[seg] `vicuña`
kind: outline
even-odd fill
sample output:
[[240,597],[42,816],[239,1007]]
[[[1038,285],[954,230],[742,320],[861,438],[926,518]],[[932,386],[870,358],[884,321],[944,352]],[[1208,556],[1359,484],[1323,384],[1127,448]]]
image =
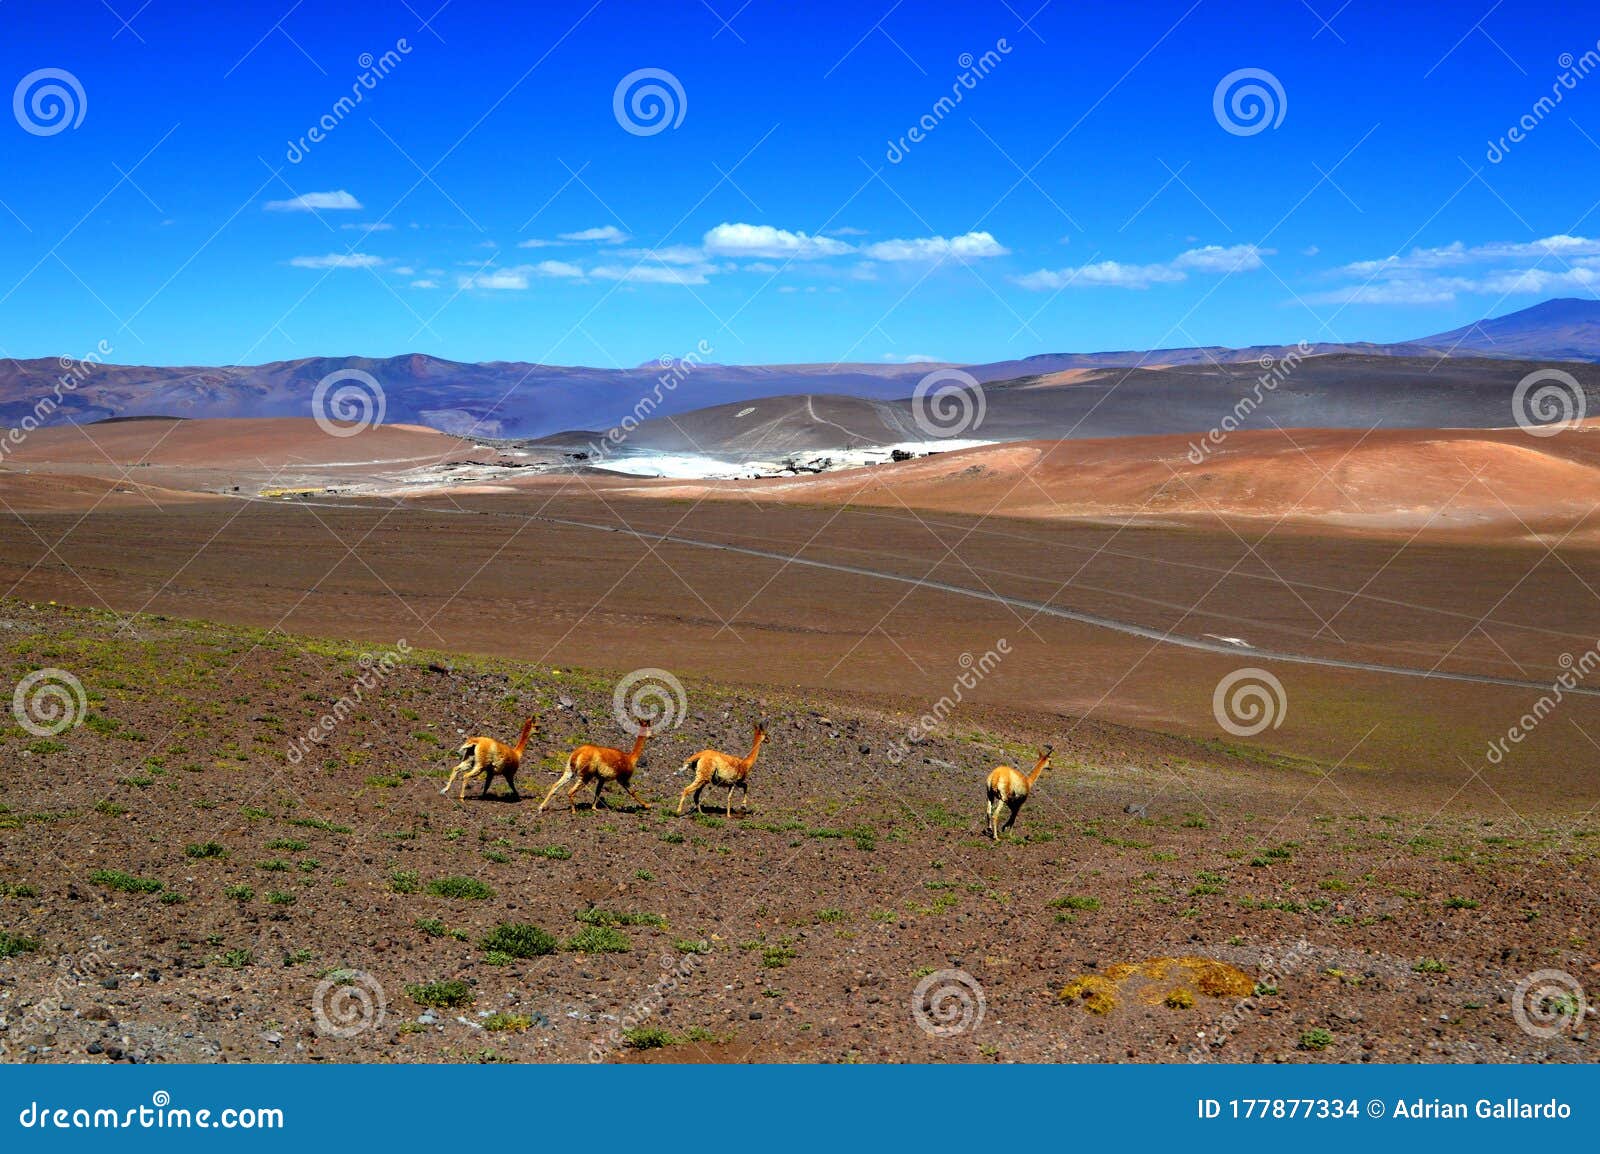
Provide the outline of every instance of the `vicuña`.
[[463,759],[457,764],[440,792],[446,795],[459,774],[461,779],[458,801],[464,801],[467,785],[473,778],[482,777],[484,782],[479,798],[486,797],[496,773],[504,777],[513,798],[519,797],[514,780],[531,734],[536,727],[535,719],[530,717],[525,720],[516,744],[509,746],[491,737],[481,736],[468,737],[456,752]]
[[[1054,747],[1046,744],[1040,752],[1032,772],[1025,775],[1014,767],[1005,765],[995,767],[988,776],[986,785],[987,799],[987,817],[990,836],[997,841],[1000,833],[1011,828],[1021,807],[1040,776],[1049,764]],[[1006,818],[1001,825],[1002,814]]]
[[693,769],[694,777],[681,793],[677,813],[681,815],[692,796],[697,812],[702,812],[701,793],[708,786],[726,787],[728,792],[724,815],[730,817],[734,790],[742,791],[741,798],[744,812],[749,813],[748,777],[766,737],[764,723],[759,721],[754,724],[752,745],[748,755],[740,757],[712,749],[703,750],[689,758],[678,772]]
[[649,804],[637,795],[631,787],[631,780],[650,734],[650,722],[641,720],[632,750],[627,752],[615,748],[584,744],[573,750],[568,758],[565,772],[552,787],[539,807],[538,812],[544,812],[556,791],[570,781],[574,782],[568,792],[569,804],[576,808],[576,794],[592,781],[595,788],[592,808],[600,808],[603,788],[613,780],[644,809],[650,809]]

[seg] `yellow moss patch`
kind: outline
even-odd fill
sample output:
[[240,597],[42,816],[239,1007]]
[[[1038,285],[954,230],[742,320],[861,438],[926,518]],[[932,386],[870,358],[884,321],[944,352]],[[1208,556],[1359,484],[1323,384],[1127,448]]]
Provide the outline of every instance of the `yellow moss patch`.
[[1214,998],[1245,997],[1254,992],[1255,979],[1237,967],[1212,959],[1194,955],[1181,957],[1159,957],[1140,962],[1117,963],[1107,967],[1103,974],[1084,975],[1067,984],[1059,994],[1064,1001],[1080,1001],[1094,1013],[1107,1014],[1118,1005],[1125,986],[1132,982],[1139,999],[1147,1005],[1166,1005],[1175,1009],[1187,1009],[1195,1006],[1196,992]]
[[1104,976],[1091,974],[1082,976],[1068,983],[1059,993],[1062,1001],[1081,1001],[1090,1012],[1103,1015],[1111,1012],[1117,1006],[1116,983]]

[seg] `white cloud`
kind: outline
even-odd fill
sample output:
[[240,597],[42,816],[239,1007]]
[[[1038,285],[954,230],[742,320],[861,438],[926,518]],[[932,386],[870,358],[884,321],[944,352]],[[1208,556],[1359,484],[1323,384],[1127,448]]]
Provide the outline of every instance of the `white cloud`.
[[1261,252],[1255,245],[1244,244],[1226,247],[1211,245],[1189,250],[1179,255],[1172,263],[1173,268],[1213,273],[1226,273],[1255,270],[1262,267]]
[[479,289],[499,291],[518,291],[528,289],[531,278],[564,279],[582,280],[586,275],[582,268],[574,264],[553,260],[547,260],[531,265],[522,265],[458,276],[458,286],[463,289]]
[[383,222],[359,223],[348,222],[341,224],[341,228],[347,230],[357,230],[366,232],[392,231],[395,226],[391,223]]
[[1211,245],[1188,250],[1165,262],[1144,264],[1133,264],[1108,260],[1057,270],[1042,269],[1014,278],[1015,283],[1033,291],[1050,291],[1071,287],[1113,287],[1142,290],[1158,284],[1178,283],[1186,280],[1191,272],[1221,275],[1262,268],[1262,251],[1253,245],[1219,246]]
[[1600,240],[1563,233],[1530,241],[1483,243],[1469,246],[1459,241],[1440,246],[1414,248],[1408,253],[1348,263],[1331,274],[1360,281],[1306,297],[1309,303],[1367,304],[1437,304],[1453,302],[1458,294],[1539,295],[1565,291],[1593,291],[1600,283]]
[[1365,304],[1420,305],[1447,303],[1455,299],[1456,287],[1440,283],[1430,285],[1419,281],[1411,283],[1379,283],[1351,286],[1318,293],[1309,294],[1302,298],[1309,304]]
[[882,358],[885,362],[907,364],[929,364],[942,363],[939,358],[922,354],[910,354],[904,355],[884,354]]
[[631,265],[605,265],[593,267],[588,274],[597,279],[634,283],[657,284],[697,285],[707,283],[707,275],[716,270],[710,265],[694,266],[654,265],[643,263]]
[[581,267],[567,262],[552,260],[546,260],[532,266],[532,271],[543,277],[574,279],[582,279],[585,274]]
[[432,289],[438,287],[437,282],[430,279],[419,279],[410,282],[410,287],[422,289]]
[[609,225],[559,234],[561,240],[573,242],[595,242],[609,244],[621,243],[631,238],[628,234],[613,226]]
[[517,269],[502,269],[489,272],[458,277],[458,287],[462,289],[509,290],[525,290],[528,286],[528,277],[525,271]]
[[847,254],[855,251],[851,245],[825,236],[812,236],[805,233],[780,229],[772,226],[725,222],[704,233],[703,242],[706,252],[725,256],[777,259],[815,259]]
[[1007,255],[1009,250],[1000,245],[988,231],[971,232],[952,238],[940,236],[908,239],[892,239],[865,246],[860,252],[870,259],[886,261],[933,261],[952,257],[963,260]]
[[706,253],[700,248],[690,245],[672,245],[658,248],[642,249],[637,248],[618,250],[617,256],[633,259],[680,265],[697,265],[707,263]]
[[613,226],[607,225],[558,234],[557,239],[539,238],[531,238],[518,242],[517,247],[530,248],[559,247],[565,245],[579,243],[619,244],[631,239],[629,234]]
[[348,269],[377,267],[383,263],[383,259],[369,254],[351,253],[332,253],[319,256],[298,256],[291,259],[289,263],[292,267],[311,269]]
[[1156,283],[1170,283],[1185,280],[1186,274],[1163,265],[1136,265],[1107,260],[1070,269],[1052,270],[1042,269],[1014,278],[1021,287],[1036,291],[1052,291],[1072,286],[1083,287],[1114,287],[1144,289]]
[[415,274],[415,269],[409,266],[395,266],[389,270],[395,275],[400,276],[411,276]]
[[264,206],[267,211],[284,212],[301,212],[353,210],[360,210],[364,206],[351,194],[343,189],[334,191],[306,193],[287,200],[269,201]]

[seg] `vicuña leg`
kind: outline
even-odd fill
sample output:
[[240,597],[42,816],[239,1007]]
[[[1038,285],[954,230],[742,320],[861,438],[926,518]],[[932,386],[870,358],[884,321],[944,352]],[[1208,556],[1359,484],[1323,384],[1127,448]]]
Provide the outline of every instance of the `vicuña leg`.
[[538,812],[544,811],[557,791],[574,777],[573,771],[567,770],[552,786],[538,808]]
[[447,794],[459,775],[472,767],[473,762],[471,757],[460,762],[455,766],[446,782],[439,792],[442,794]]

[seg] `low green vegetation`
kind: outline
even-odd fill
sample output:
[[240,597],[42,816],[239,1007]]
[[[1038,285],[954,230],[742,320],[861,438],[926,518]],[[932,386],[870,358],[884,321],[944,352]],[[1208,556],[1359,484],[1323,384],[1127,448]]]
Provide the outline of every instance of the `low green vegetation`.
[[0,931],[0,958],[8,958],[35,951],[39,949],[40,943],[38,939],[13,934],[7,931]]
[[1100,910],[1102,905],[1100,899],[1088,896],[1069,895],[1052,900],[1049,904],[1051,908],[1065,909],[1092,912]]
[[164,883],[158,880],[138,877],[123,871],[114,869],[99,869],[90,873],[89,881],[121,892],[136,893],[154,893],[164,889]]
[[568,940],[565,947],[570,952],[587,954],[624,953],[631,951],[631,940],[619,930],[610,925],[586,925]]
[[575,916],[577,921],[589,925],[612,926],[624,926],[645,925],[661,927],[667,924],[663,916],[651,913],[637,912],[619,912],[601,908],[591,908],[579,912]]
[[495,891],[485,883],[474,878],[463,876],[448,876],[433,880],[427,884],[426,891],[433,896],[455,899],[486,900],[493,897]]
[[472,1005],[475,997],[469,985],[459,978],[418,984],[408,984],[404,990],[411,999],[422,1006],[437,1008],[458,1008]]
[[557,941],[553,936],[537,926],[526,923],[500,923],[485,935],[480,944],[485,951],[507,955],[512,958],[530,958],[554,953],[557,948]]

